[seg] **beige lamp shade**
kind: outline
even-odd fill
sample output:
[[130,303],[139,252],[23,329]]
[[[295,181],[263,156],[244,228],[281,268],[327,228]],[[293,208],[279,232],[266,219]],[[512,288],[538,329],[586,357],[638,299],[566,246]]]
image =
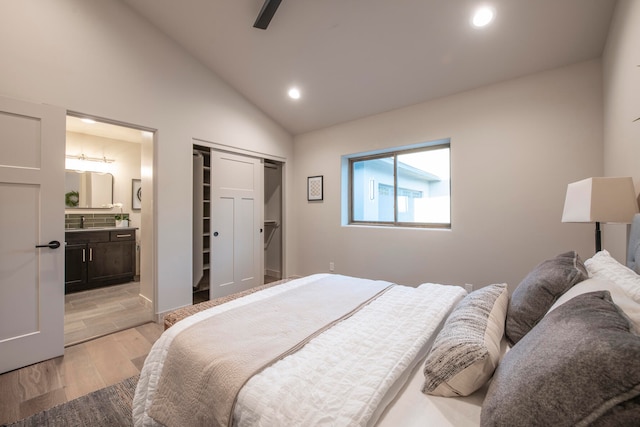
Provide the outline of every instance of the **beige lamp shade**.
[[562,222],[590,222],[613,223],[631,223],[634,215],[638,212],[638,205],[632,177],[595,177],[568,184],[562,219]]

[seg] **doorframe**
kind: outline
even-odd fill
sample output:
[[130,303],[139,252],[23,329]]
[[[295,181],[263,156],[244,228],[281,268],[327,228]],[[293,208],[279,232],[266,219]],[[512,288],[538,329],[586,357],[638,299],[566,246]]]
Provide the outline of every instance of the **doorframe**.
[[[144,146],[141,149],[141,176],[143,185],[146,193],[150,192],[153,196],[143,201],[143,212],[148,210],[147,214],[151,216],[150,222],[144,222],[149,225],[150,232],[143,233],[141,241],[141,247],[150,248],[148,263],[143,262],[141,250],[140,263],[140,274],[141,280],[149,280],[151,285],[151,320],[157,323],[162,323],[162,318],[157,313],[158,302],[157,275],[157,234],[158,230],[157,225],[157,187],[155,183],[155,172],[157,168],[157,151],[158,130],[153,128],[85,113],[73,110],[66,110],[66,115],[77,117],[90,119],[100,122],[135,129],[152,133],[153,137],[150,142],[151,146],[150,155]],[[150,165],[150,170],[144,173],[143,165]]]
[[282,224],[281,222],[282,234],[281,260],[282,268],[282,279],[288,277],[288,270],[286,252],[287,254],[287,234],[288,224],[286,212],[286,178],[287,158],[280,156],[265,153],[236,147],[224,144],[212,142],[202,139],[193,137],[190,151],[194,145],[199,145],[208,147],[214,150],[225,151],[230,153],[243,155],[256,158],[275,161],[281,163],[281,180],[282,190],[281,205]]

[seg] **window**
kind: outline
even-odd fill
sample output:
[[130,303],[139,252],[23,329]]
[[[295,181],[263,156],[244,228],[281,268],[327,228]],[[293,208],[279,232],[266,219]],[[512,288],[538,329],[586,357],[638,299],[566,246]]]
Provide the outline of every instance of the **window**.
[[360,154],[348,157],[349,207],[349,223],[397,226],[410,226],[450,228],[450,142],[440,142],[433,144],[427,144],[383,152]]

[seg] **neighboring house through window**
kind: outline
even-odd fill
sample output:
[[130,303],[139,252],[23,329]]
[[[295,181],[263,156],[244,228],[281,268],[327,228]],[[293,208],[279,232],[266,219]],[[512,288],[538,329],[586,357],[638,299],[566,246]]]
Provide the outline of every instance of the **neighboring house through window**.
[[[450,142],[447,140],[367,153],[360,153],[343,157],[343,179],[348,179],[348,188],[343,187],[343,202],[348,202],[348,224],[363,224],[397,226],[408,226],[450,228]],[[348,197],[344,197],[344,190],[348,191]],[[343,205],[343,224],[345,217]]]

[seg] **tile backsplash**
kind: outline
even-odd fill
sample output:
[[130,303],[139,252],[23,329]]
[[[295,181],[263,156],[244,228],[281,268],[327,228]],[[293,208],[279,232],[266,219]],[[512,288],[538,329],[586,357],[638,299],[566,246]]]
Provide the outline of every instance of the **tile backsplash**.
[[115,227],[115,214],[107,213],[101,214],[103,213],[95,214],[91,213],[77,214],[67,214],[65,216],[65,229],[77,229],[81,228],[81,217],[84,216],[84,228],[111,227]]

